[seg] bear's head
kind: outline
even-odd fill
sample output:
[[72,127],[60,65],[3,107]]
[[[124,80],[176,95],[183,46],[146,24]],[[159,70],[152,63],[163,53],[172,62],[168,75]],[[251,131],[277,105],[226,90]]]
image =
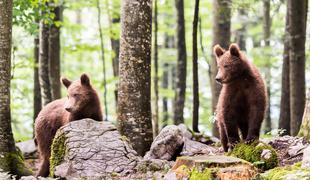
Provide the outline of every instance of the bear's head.
[[68,98],[64,106],[65,110],[71,113],[75,113],[80,111],[84,109],[88,104],[93,102],[97,96],[96,92],[92,87],[88,75],[84,74],[80,75],[80,79],[75,81],[71,81],[66,78],[61,78],[62,83],[67,89],[67,98]]
[[213,50],[216,58],[218,70],[218,72],[215,79],[216,81],[223,84],[227,84],[237,79],[243,74],[246,69],[246,62],[245,64],[246,59],[243,55],[238,46],[239,45],[232,43],[234,44],[231,44],[228,51],[224,50],[220,45],[215,45]]

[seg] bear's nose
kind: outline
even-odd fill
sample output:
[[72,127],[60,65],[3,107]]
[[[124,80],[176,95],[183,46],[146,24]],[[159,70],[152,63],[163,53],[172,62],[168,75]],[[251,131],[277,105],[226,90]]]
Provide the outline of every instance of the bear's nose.
[[66,107],[65,110],[69,112],[71,112],[72,108]]
[[218,77],[216,77],[215,80],[220,83],[221,83],[222,79]]

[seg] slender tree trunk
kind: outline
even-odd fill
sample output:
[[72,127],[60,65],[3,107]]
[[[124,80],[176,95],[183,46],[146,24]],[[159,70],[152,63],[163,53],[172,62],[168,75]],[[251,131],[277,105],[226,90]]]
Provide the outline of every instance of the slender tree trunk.
[[[271,130],[271,126],[270,107],[271,103],[270,102],[270,89],[271,83],[270,85],[271,77],[271,67],[270,56],[269,52],[268,52],[266,60],[266,73],[265,73],[267,88],[268,102],[266,112],[265,121],[265,125],[264,129],[265,133],[270,132]],[[263,3],[263,9],[264,13],[263,20],[263,27],[265,47],[269,48],[270,46],[270,40],[271,26],[270,7],[270,0],[264,0]]]
[[149,148],[152,142],[152,119],[150,99],[151,75],[151,48],[152,26],[152,5],[151,0],[122,0],[121,27],[120,52],[120,76],[118,98],[118,117],[119,129],[122,134],[128,137],[134,148],[140,155],[144,155]]
[[[33,115],[33,125],[35,124],[35,120],[40,111],[42,106],[41,103],[41,96],[39,80],[38,66],[39,60],[39,38],[37,35],[34,40],[34,81],[33,98],[33,110],[34,108]],[[34,136],[34,130],[33,132],[33,138]]]
[[289,73],[290,79],[290,108],[291,112],[290,113],[291,121],[290,125],[291,131],[291,135],[295,136],[298,132],[301,124],[303,113],[305,105],[305,50],[306,30],[307,10],[308,0],[288,0],[289,6],[289,20],[290,26],[289,30],[290,44],[290,75]]
[[12,8],[13,0],[0,0],[0,56],[0,169],[3,171],[20,176],[21,175],[25,175],[28,173],[22,172],[23,164],[22,160],[16,149],[12,131],[11,122],[10,97],[11,66],[11,59],[12,25]]
[[157,2],[159,0],[154,0],[154,73],[155,71],[154,78],[154,100],[154,106],[153,125],[153,135],[155,138],[158,134],[159,130],[159,113],[158,102],[159,98],[158,91],[158,23],[157,19],[158,15]]
[[[59,99],[61,96],[60,72],[60,49],[61,51],[60,44],[60,27],[55,25],[55,23],[50,26],[49,32],[48,53],[49,71],[49,75],[51,90],[52,100]],[[62,7],[60,6],[56,6],[53,11],[55,15],[54,22],[61,21]]]
[[302,123],[299,131],[298,136],[306,138],[306,139],[310,139],[310,90],[309,88],[306,101],[306,105],[304,111]]
[[104,54],[104,43],[102,30],[101,26],[101,13],[100,4],[99,0],[96,0],[96,2],[98,14],[97,23],[98,21],[98,29],[100,38],[101,56],[103,67],[103,78],[104,94],[104,98],[105,116],[105,121],[108,121],[108,115],[107,98],[107,88],[106,83],[107,85],[106,78],[106,68]]
[[[230,42],[230,38],[231,10],[231,0],[213,0],[213,42],[213,46],[217,44],[226,49],[229,47]],[[217,73],[217,66],[216,59],[213,54],[212,56],[212,60],[210,64],[211,66],[211,81],[212,105],[212,111],[216,113],[216,107],[218,100],[219,94],[221,89],[221,85],[217,83],[216,84],[215,77]],[[213,128],[213,135],[217,137],[219,137],[218,129],[216,124],[217,124],[215,121]]]
[[241,28],[237,29],[236,32],[235,42],[238,44],[240,49],[244,51],[246,51],[246,22],[244,20],[246,17],[246,10],[242,8],[238,10],[238,16],[240,20],[241,18]]
[[174,124],[177,124],[184,123],[184,120],[183,113],[185,101],[186,85],[186,77],[187,55],[186,51],[185,30],[184,9],[184,1],[182,0],[175,0],[177,15],[177,66],[177,70],[176,89],[174,111]]
[[193,131],[198,132],[199,132],[199,127],[198,129],[199,121],[199,91],[198,72],[198,57],[197,38],[198,19],[199,13],[199,0],[196,0],[195,3],[195,7],[193,25],[193,53],[193,65],[192,69],[193,77],[193,123],[192,125]]
[[[115,1],[113,1],[112,4],[112,15],[111,13],[109,8],[108,7],[108,11],[110,30],[110,38],[111,46],[113,53],[112,62],[113,70],[113,74],[115,78],[118,78],[119,76],[119,52],[120,44],[118,28],[116,28],[117,26],[120,22],[120,9],[119,2]],[[117,104],[118,98],[118,83],[116,83],[115,86],[114,94],[115,96],[115,104]],[[109,6],[108,1],[106,1],[106,5]]]
[[282,67],[282,78],[281,97],[280,108],[279,125],[278,129],[283,129],[285,130],[283,134],[284,135],[290,135],[290,92],[289,75],[290,71],[289,62],[290,55],[289,54],[290,50],[289,45],[289,27],[290,29],[289,20],[289,12],[288,3],[287,1],[286,20],[285,30],[284,41],[283,60]]
[[42,106],[44,106],[50,102],[52,101],[51,85],[49,77],[49,60],[48,56],[49,48],[49,26],[42,21],[44,20],[41,20],[40,24],[39,43],[39,78],[41,94]]
[[[162,127],[164,127],[168,125],[169,114],[168,113],[168,101],[166,96],[163,96],[162,102],[163,104],[163,110],[162,115],[163,113]],[[162,88],[164,89],[168,89],[169,81],[169,75],[168,71],[169,65],[168,63],[164,63],[162,79]]]

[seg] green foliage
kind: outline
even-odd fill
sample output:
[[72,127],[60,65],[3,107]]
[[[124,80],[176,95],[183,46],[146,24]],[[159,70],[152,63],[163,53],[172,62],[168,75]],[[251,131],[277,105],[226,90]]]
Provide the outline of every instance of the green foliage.
[[[233,150],[228,153],[228,155],[237,157],[252,163],[257,167],[263,170],[266,170],[271,169],[277,166],[278,164],[278,158],[275,150],[269,145],[262,143],[257,144],[257,142],[254,142],[250,144],[240,143],[235,146]],[[264,151],[268,151],[270,157],[265,158],[263,155]]]

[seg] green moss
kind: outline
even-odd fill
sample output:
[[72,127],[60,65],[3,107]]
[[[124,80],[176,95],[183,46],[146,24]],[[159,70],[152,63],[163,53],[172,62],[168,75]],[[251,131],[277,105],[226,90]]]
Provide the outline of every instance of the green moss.
[[[234,149],[230,152],[229,151],[228,155],[237,157],[252,163],[257,167],[263,170],[266,170],[271,169],[277,166],[278,164],[278,158],[275,150],[269,145],[262,143],[257,144],[257,142],[253,142],[252,144],[248,144],[240,143],[236,145]],[[261,155],[263,151],[264,150],[270,150],[271,154],[270,158],[266,159],[264,159]]]
[[282,167],[278,167],[265,172],[266,173],[261,174],[263,180],[280,180],[293,179],[297,179],[310,180],[310,168],[303,168],[301,167],[301,163],[296,163],[295,165]]
[[28,169],[27,168],[24,163],[24,158],[20,150],[17,147],[17,150],[9,153],[3,154],[0,157],[0,164],[1,164],[0,168],[4,171],[10,172],[12,174],[17,175],[17,177],[32,175],[34,173]]
[[298,135],[299,137],[303,137],[307,139],[310,139],[310,126],[307,122],[307,124],[302,124],[299,131]]
[[65,144],[66,138],[64,134],[60,131],[59,130],[56,134],[55,139],[54,137],[53,142],[51,148],[50,166],[50,176],[53,177],[54,177],[54,173],[56,166],[60,165],[63,160],[66,153],[66,148]]
[[217,172],[216,169],[211,169],[207,168],[202,172],[197,171],[199,170],[193,169],[190,174],[190,178],[188,179],[193,180],[210,180],[215,178],[215,176],[214,176],[216,173]]

